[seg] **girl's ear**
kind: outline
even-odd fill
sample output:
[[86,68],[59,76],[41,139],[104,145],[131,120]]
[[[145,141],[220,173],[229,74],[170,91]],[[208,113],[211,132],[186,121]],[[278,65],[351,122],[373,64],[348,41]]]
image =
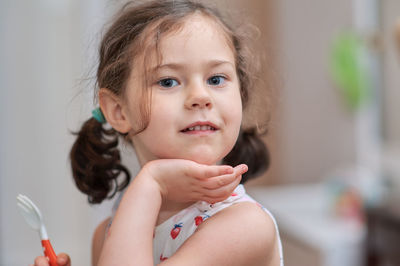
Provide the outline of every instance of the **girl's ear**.
[[119,97],[117,96],[109,90],[105,88],[101,88],[99,91],[99,101],[100,107],[108,123],[116,130],[121,133],[128,133],[132,128],[127,116],[125,115],[122,103]]

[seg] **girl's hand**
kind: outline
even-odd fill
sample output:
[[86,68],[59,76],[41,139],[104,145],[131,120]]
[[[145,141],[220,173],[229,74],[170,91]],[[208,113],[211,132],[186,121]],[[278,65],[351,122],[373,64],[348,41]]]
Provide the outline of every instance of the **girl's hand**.
[[[65,253],[61,253],[57,255],[57,264],[60,266],[71,266],[71,261],[69,256]],[[48,266],[50,265],[48,260],[43,256],[40,256],[36,257],[33,265],[36,266]]]
[[221,201],[229,197],[240,182],[242,176],[248,169],[247,165],[242,164],[235,167],[224,165],[207,165],[199,164],[193,161],[180,159],[165,159],[152,161],[145,165],[142,170],[154,179],[159,186],[162,197],[168,200],[180,202],[193,202],[201,200],[213,203]]

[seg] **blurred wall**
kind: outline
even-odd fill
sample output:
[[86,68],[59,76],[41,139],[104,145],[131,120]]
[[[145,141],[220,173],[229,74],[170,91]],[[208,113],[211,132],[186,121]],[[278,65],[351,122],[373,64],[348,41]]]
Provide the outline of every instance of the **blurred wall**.
[[381,12],[382,16],[382,33],[383,41],[382,45],[383,50],[384,70],[383,76],[384,74],[385,85],[383,97],[384,102],[383,109],[384,136],[389,149],[396,145],[398,150],[400,146],[400,118],[399,120],[400,108],[399,100],[400,98],[400,91],[399,87],[400,81],[400,49],[396,49],[395,34],[395,27],[396,22],[399,23],[400,19],[400,1],[392,0],[388,0],[386,1],[382,1],[382,8]]
[[345,0],[331,1],[327,0],[317,1],[306,0],[302,1],[276,0],[277,22],[277,42],[279,49],[277,58],[283,82],[281,96],[278,134],[280,180],[285,183],[311,182],[320,180],[330,171],[337,167],[354,163],[356,159],[357,131],[356,118],[345,105],[329,75],[329,56],[331,43],[334,35],[344,29],[348,29],[353,26],[352,7],[352,1]]
[[73,183],[68,163],[68,153],[73,140],[70,131],[76,130],[78,125],[89,116],[92,108],[91,93],[82,88],[79,80],[87,70],[96,40],[95,34],[108,14],[103,1],[85,1],[71,0],[47,1],[6,0],[0,2],[0,88],[0,119],[2,127],[0,134],[0,265],[27,265],[33,262],[34,257],[42,253],[38,234],[31,230],[17,211],[15,199],[18,193],[27,195],[41,208],[49,235],[57,253],[62,251],[70,253],[76,265],[90,265],[90,242],[94,225],[100,219],[96,208],[90,208],[84,195],[79,192]]

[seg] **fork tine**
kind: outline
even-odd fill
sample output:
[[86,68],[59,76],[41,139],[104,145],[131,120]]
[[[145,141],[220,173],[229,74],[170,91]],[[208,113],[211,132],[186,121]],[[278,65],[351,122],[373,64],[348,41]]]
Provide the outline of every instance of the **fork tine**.
[[30,204],[29,199],[28,201],[29,198],[25,195],[21,195],[21,197],[20,198],[24,201]]
[[20,194],[17,196],[17,200],[21,201],[26,202],[26,200],[27,196]]
[[23,202],[23,197],[22,196],[24,195],[18,194],[18,196],[16,198],[18,202]]
[[27,201],[26,200],[24,197],[17,197],[17,201],[21,204],[23,205],[32,212],[34,211],[34,210],[31,204]]
[[21,195],[22,200],[23,199],[26,204],[30,206],[31,209],[32,207],[32,211],[36,212],[40,218],[41,220],[42,218],[42,217],[41,213],[39,209],[27,196],[23,195]]
[[20,210],[25,212],[25,213],[29,214],[32,212],[28,209],[27,209],[25,205],[21,204],[18,202],[17,205],[20,209]]
[[26,196],[22,194],[18,194],[17,199],[21,200],[22,199],[25,197],[26,197]]
[[27,204],[23,197],[18,196],[17,198],[17,202],[21,204],[27,206],[25,207],[29,207],[29,204]]
[[33,209],[33,205],[31,200],[26,196],[25,195],[21,195],[21,197],[19,199],[26,205]]
[[29,202],[29,203],[36,213],[38,213],[39,217],[42,217],[41,213],[38,207],[34,204],[32,200],[31,200],[27,197],[25,196],[26,201]]
[[33,210],[27,208],[27,206],[18,202],[17,203],[17,207],[19,211],[23,217],[26,223],[33,229],[37,231],[40,229],[40,225],[38,219],[39,218],[35,213]]

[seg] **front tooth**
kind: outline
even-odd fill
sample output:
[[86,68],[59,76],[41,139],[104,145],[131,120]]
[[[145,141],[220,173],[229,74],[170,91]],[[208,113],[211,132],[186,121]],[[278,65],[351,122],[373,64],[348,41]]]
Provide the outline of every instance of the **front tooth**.
[[204,131],[208,130],[208,126],[204,125],[202,127],[201,125],[201,130]]
[[194,130],[199,131],[201,128],[201,126],[196,126],[195,125]]

